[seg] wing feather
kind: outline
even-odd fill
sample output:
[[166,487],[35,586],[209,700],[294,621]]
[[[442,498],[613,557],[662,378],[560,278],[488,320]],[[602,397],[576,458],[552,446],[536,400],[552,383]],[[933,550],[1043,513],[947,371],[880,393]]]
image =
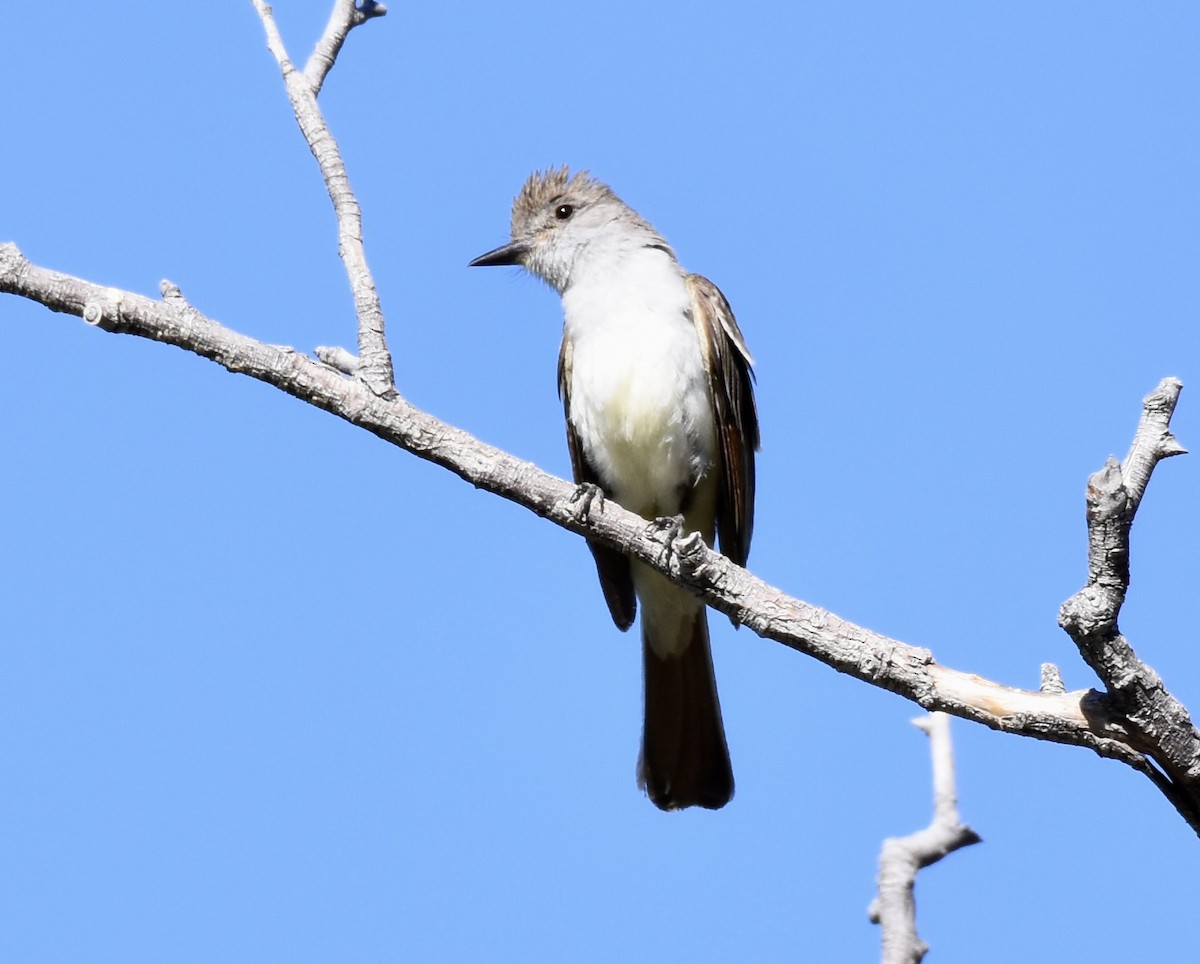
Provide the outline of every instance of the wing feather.
[[755,492],[755,456],[760,444],[759,427],[753,389],[753,361],[728,302],[717,286],[701,275],[689,274],[687,281],[693,304],[693,318],[705,358],[716,421],[721,464],[717,525],[720,550],[738,565],[746,565],[752,535]]

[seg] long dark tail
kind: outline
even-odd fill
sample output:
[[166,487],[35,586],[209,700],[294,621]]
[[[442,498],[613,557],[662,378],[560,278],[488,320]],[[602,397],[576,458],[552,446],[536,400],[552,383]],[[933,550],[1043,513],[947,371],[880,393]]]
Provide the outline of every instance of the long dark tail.
[[690,642],[680,655],[660,658],[646,639],[646,618],[643,614],[643,650],[645,693],[645,716],[642,747],[638,770],[638,783],[656,806],[666,811],[696,806],[717,810],[730,801],[735,787],[717,693],[705,609],[701,608],[693,615]]

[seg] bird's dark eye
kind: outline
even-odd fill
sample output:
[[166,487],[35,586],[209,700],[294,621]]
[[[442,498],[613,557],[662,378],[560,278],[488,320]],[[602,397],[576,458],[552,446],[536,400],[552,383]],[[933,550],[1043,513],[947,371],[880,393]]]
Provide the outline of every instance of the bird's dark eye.
[[575,208],[569,204],[560,204],[555,211],[555,216],[559,221],[564,221],[570,218],[574,212]]

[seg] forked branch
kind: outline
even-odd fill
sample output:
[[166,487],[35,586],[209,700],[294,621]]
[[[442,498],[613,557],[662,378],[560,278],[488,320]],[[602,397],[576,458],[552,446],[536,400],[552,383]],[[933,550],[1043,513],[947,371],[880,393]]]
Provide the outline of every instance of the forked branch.
[[[337,0],[332,17],[304,72],[300,72],[290,60],[270,7],[264,0],[252,0],[265,29],[268,47],[279,65],[298,125],[319,166],[335,211],[338,228],[338,248],[345,267],[353,296],[358,327],[358,364],[355,374],[377,395],[387,395],[395,391],[392,359],[386,343],[383,312],[375,282],[367,264],[363,239],[361,208],[352,189],[340,150],[328,127],[317,102],[319,90],[349,30],[368,19],[368,15],[347,0]],[[386,11],[373,4],[376,16]]]
[[912,722],[929,736],[934,790],[934,815],[928,827],[902,838],[889,838],[884,841],[879,859],[878,894],[868,910],[870,920],[881,925],[882,964],[920,964],[928,949],[917,933],[916,924],[915,884],[917,872],[957,850],[982,841],[979,835],[959,820],[949,717],[942,713],[933,713]]
[[1178,379],[1166,377],[1143,401],[1143,411],[1130,451],[1121,465],[1113,457],[1089,479],[1087,488],[1088,584],[1063,604],[1058,620],[1106,688],[1112,706],[1126,719],[1129,730],[1127,742],[1144,752],[1162,772],[1147,772],[1176,804],[1194,812],[1200,793],[1200,737],[1185,706],[1173,698],[1154,669],[1141,660],[1118,628],[1118,617],[1128,590],[1130,574],[1130,531],[1153,470],[1164,459],[1187,452],[1170,431],[1170,420],[1183,385]]

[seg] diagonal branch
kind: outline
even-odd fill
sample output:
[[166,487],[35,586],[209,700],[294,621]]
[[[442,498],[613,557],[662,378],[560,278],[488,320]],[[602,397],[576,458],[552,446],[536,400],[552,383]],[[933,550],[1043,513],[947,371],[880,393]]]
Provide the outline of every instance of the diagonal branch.
[[[319,166],[335,211],[338,226],[339,249],[353,293],[358,327],[359,358],[356,373],[376,395],[386,395],[394,391],[393,367],[385,336],[383,312],[377,290],[366,260],[363,238],[361,208],[351,188],[342,156],[316,101],[320,84],[331,65],[314,67],[314,60],[310,59],[313,77],[298,71],[289,58],[270,6],[262,0],[252,0],[264,26],[268,47],[279,65],[297,122]],[[355,25],[353,18],[343,22],[339,17],[349,17],[355,5],[338,0],[326,34],[319,43],[313,58],[335,57],[348,30]]]
[[938,664],[930,651],[887,638],[780,592],[708,548],[697,535],[680,539],[609,501],[583,512],[574,487],[417,409],[396,394],[380,302],[364,255],[360,210],[336,144],[317,105],[316,95],[350,29],[382,11],[378,5],[335,0],[335,13],[303,75],[290,61],[268,4],[253,0],[281,72],[299,125],[319,165],[337,215],[340,250],[353,291],[358,322],[358,358],[341,349],[317,349],[318,361],[287,347],[264,344],[210,320],[186,302],[176,286],[164,280],[161,300],[102,286],[30,264],[14,244],[0,244],[0,290],[40,303],[54,311],[75,315],[100,328],[172,344],[274,386],[451,471],[471,484],[522,505],[560,526],[643,561],[753,631],[821,661],[835,669],[910,699],[928,710],[945,712],[1009,733],[1088,748],[1129,765],[1151,779],[1199,835],[1200,815],[1196,733],[1186,713],[1116,632],[1116,615],[1128,583],[1128,528],[1154,463],[1182,451],[1167,430],[1180,383],[1168,379],[1147,401],[1145,418],[1123,470],[1113,464],[1097,475],[1089,492],[1090,585],[1065,605],[1061,619],[1109,690],[1064,692],[1060,684],[1033,691],[1012,688]]
[[0,244],[0,291],[31,299],[54,311],[76,315],[106,331],[140,336],[180,347],[218,363],[232,372],[249,375],[363,428],[390,443],[449,470],[471,484],[521,505],[560,526],[641,560],[764,638],[775,640],[847,674],[903,696],[930,711],[940,710],[1007,733],[1089,748],[1102,756],[1118,759],[1152,778],[1200,835],[1200,794],[1177,792],[1131,743],[1128,725],[1109,697],[1094,691],[1028,691],[1009,687],[937,663],[931,651],[888,638],[781,592],[707,547],[695,534],[679,539],[607,499],[582,514],[575,498],[576,487],[431,416],[394,394],[385,398],[338,369],[289,348],[261,343],[215,322],[187,304],[169,282],[163,282],[163,300],[105,287],[31,264],[13,244]]

